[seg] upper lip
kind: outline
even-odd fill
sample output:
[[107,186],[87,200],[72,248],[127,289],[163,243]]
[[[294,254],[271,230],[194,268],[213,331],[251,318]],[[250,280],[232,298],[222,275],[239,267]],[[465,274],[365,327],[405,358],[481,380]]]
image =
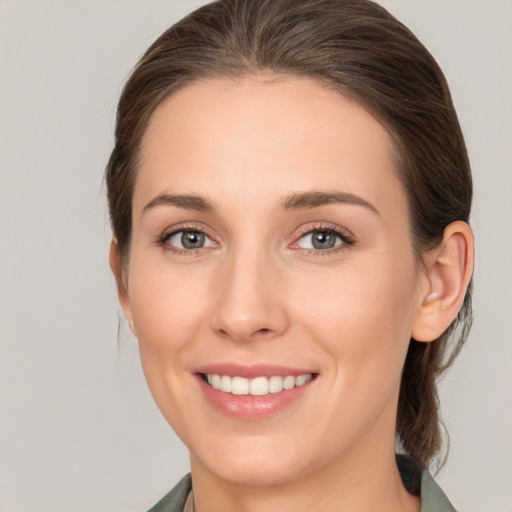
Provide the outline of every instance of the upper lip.
[[270,364],[257,364],[245,365],[229,363],[212,363],[194,369],[194,373],[199,374],[214,374],[230,376],[238,376],[248,378],[279,376],[297,376],[301,375],[314,374],[319,373],[310,369],[286,367],[285,366]]

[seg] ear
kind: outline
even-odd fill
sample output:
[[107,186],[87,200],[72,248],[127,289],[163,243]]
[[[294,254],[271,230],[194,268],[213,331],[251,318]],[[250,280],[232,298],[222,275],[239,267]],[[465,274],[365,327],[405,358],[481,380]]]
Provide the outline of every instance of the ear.
[[435,340],[448,328],[461,308],[473,272],[474,258],[474,241],[471,229],[465,222],[457,221],[447,226],[443,235],[443,240],[439,247],[429,252],[425,258],[425,275],[426,279],[419,298],[420,303],[413,323],[411,337],[417,341],[428,342]]
[[123,272],[121,261],[121,257],[117,239],[113,237],[110,244],[109,261],[111,269],[116,281],[119,301],[129,325],[131,332],[135,337],[135,332],[132,317],[131,309],[125,276]]

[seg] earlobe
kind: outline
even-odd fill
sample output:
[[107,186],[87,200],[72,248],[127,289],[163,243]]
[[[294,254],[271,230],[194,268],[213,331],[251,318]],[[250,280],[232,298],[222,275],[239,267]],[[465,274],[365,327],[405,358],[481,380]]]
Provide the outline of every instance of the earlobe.
[[426,282],[414,322],[411,336],[417,341],[429,342],[438,338],[451,324],[461,307],[473,273],[474,251],[474,242],[471,230],[467,223],[461,221],[457,221],[447,226],[444,232],[443,240],[439,247],[431,251],[426,258]]
[[114,236],[111,241],[109,256],[109,263],[117,285],[118,298],[126,318],[127,318],[131,332],[135,335],[129,299],[126,284],[123,275],[120,252],[117,240]]

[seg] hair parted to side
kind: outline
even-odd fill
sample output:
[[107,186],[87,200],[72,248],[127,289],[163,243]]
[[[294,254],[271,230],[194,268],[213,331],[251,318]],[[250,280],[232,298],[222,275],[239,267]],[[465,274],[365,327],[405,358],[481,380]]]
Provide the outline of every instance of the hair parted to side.
[[[469,221],[472,187],[470,168],[464,141],[445,78],[435,60],[413,34],[382,7],[368,0],[217,0],[198,9],[171,27],[151,45],[134,69],[124,88],[118,106],[114,148],[106,169],[107,194],[113,231],[124,263],[128,260],[132,222],[132,200],[141,141],[153,112],[163,99],[194,80],[209,78],[235,78],[247,75],[290,75],[311,78],[358,101],[387,128],[394,140],[398,173],[408,197],[412,241],[420,265],[422,252],[440,244],[445,226],[457,220]],[[411,340],[402,377],[397,416],[397,435],[404,449],[427,465],[432,463],[443,445],[436,382],[453,361],[466,339],[471,323],[471,286],[458,316],[444,334],[431,343],[421,343]]]

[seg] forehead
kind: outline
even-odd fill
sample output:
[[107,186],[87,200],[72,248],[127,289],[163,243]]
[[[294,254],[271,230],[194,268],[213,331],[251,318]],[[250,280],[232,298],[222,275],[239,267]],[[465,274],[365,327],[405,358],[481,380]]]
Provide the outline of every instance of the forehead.
[[392,140],[386,129],[359,104],[307,78],[285,77],[269,80],[247,77],[239,80],[201,80],[188,85],[166,99],[154,112],[142,142],[140,165],[135,190],[134,209],[143,207],[143,201],[163,192],[196,193],[230,200],[249,201],[251,197],[277,198],[293,187],[297,191],[319,189],[328,191],[334,189],[365,196],[368,201],[403,201],[403,191],[395,172]]

